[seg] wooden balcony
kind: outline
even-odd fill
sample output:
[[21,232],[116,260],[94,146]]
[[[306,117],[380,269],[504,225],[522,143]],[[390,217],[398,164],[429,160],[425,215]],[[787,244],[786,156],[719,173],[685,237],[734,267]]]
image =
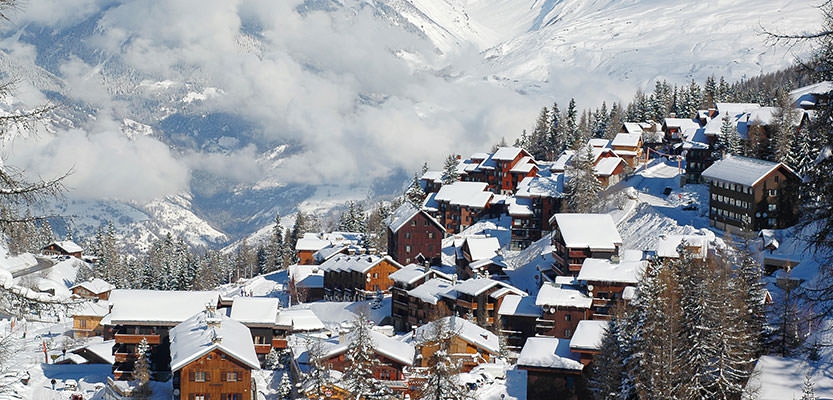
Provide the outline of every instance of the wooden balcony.
[[475,302],[469,302],[461,299],[457,299],[456,304],[460,307],[471,310],[477,310],[478,306],[479,305]]
[[493,311],[495,308],[495,304],[493,303],[486,303],[485,305],[485,309],[488,311]]
[[606,307],[610,305],[612,301],[608,299],[597,298],[593,298],[592,303],[592,307],[597,308],[601,308]]
[[277,349],[284,349],[288,347],[287,339],[283,338],[273,338],[272,341],[272,347],[276,348]]
[[113,354],[114,358],[114,362],[127,362],[132,354],[124,353],[115,353]]
[[269,344],[255,344],[254,346],[256,355],[257,354],[268,354],[270,351],[272,346]]
[[153,334],[131,334],[117,333],[115,336],[115,342],[122,344],[139,344],[143,338],[147,338],[147,343],[151,345],[157,345],[161,343],[161,336]]

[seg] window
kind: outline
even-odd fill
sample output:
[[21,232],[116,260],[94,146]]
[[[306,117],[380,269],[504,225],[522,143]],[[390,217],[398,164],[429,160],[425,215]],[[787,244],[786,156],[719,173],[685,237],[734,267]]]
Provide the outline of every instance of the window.
[[772,212],[777,210],[777,205],[775,204],[768,204],[768,211]]
[[564,333],[565,338],[570,338],[572,334],[572,333],[571,329],[566,329],[565,328]]
[[774,177],[774,182],[777,183],[779,182],[779,177],[780,176],[776,175]]
[[409,232],[405,232],[405,237],[406,239],[410,239],[411,237],[411,233]]
[[374,272],[373,274],[373,278],[375,279],[379,278],[379,276],[378,272]]
[[416,226],[416,222],[415,220],[411,220],[410,223],[411,226]]
[[405,248],[405,252],[407,253],[411,253],[411,249],[412,250],[410,245],[406,245]]
[[769,196],[777,196],[777,189],[769,189]]
[[199,393],[192,394],[194,393],[190,394],[189,395],[189,400],[210,400],[210,396],[209,394]]
[[571,314],[566,314],[565,317],[565,321],[571,321]]
[[432,232],[428,232],[428,237],[429,239],[433,239],[434,235],[434,233]]
[[224,393],[222,394],[221,395],[221,400],[241,400],[242,398],[242,394],[240,393]]
[[193,373],[193,381],[196,382],[208,382],[209,380],[209,376],[207,372],[203,371],[196,371],[194,372]]
[[261,336],[254,336],[254,343],[255,345],[268,344],[265,337]]
[[87,320],[85,319],[79,319],[79,328],[82,329],[86,329],[87,327]]

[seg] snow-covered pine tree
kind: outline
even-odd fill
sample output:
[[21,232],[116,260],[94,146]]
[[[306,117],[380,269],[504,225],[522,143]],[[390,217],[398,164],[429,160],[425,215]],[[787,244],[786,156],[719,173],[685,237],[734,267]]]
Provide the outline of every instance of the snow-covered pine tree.
[[602,191],[602,187],[600,181],[596,178],[595,173],[592,156],[592,149],[589,145],[577,152],[571,163],[566,170],[567,176],[566,204],[570,212],[583,213],[587,213],[593,210],[599,202],[599,195]]
[[446,158],[444,164],[442,175],[442,185],[449,185],[460,180],[460,175],[457,169],[460,161],[455,155],[449,154]]
[[381,362],[375,357],[375,344],[370,333],[371,325],[364,313],[360,313],[354,321],[354,329],[350,334],[350,342],[345,355],[348,365],[342,378],[346,389],[352,398],[358,399],[381,398],[388,398],[393,395],[389,388],[374,377],[372,369]]
[[802,390],[802,396],[799,400],[817,400],[818,398],[815,394],[815,384],[812,379],[812,377],[808,372],[804,378]]
[[549,139],[548,136],[551,122],[551,118],[549,110],[547,107],[543,107],[539,114],[534,128],[528,137],[524,147],[535,159],[540,160],[546,159],[547,155],[550,150],[548,144]]
[[150,377],[150,367],[148,358],[150,349],[148,342],[146,338],[142,338],[136,349],[137,358],[134,362],[133,369],[133,378],[137,387],[134,391],[134,398],[139,399],[145,399],[150,398],[151,392],[150,386],[148,384]]
[[453,338],[458,333],[447,324],[448,318],[431,322],[425,330],[425,334],[422,338],[423,345],[431,349],[429,359],[425,360],[428,367],[424,374],[424,381],[420,387],[418,398],[428,400],[465,400],[474,399],[459,379],[461,368],[460,363],[452,358],[452,350],[450,346]]
[[547,137],[547,143],[548,153],[547,160],[554,160],[565,149],[565,141],[562,130],[561,121],[562,119],[561,112],[556,101],[554,102],[550,114],[551,119],[549,123]]
[[742,155],[742,145],[738,134],[730,116],[728,113],[724,112],[721,125],[720,145],[724,154],[738,155]]
[[290,379],[288,370],[283,372],[281,379],[278,390],[279,400],[288,400],[292,399],[293,386]]
[[772,136],[771,140],[774,156],[774,161],[788,163],[791,167],[795,166],[789,164],[790,154],[796,140],[796,131],[799,123],[800,112],[794,109],[792,105],[792,100],[789,94],[786,90],[779,88],[776,92],[776,108],[773,113],[771,123],[770,121]]
[[601,343],[600,352],[594,359],[592,375],[589,384],[590,388],[597,400],[627,400],[627,369],[626,362],[629,356],[626,345],[622,340],[621,325],[623,321],[620,316],[614,316],[609,322]]
[[340,231],[347,232],[366,233],[367,229],[367,224],[365,212],[364,203],[360,201],[348,201],[346,205],[347,207],[345,211],[343,211],[340,217],[337,229]]
[[618,102],[614,102],[611,106],[608,119],[609,121],[608,125],[603,138],[611,140],[615,138],[623,124],[623,116],[620,104]]
[[426,197],[426,194],[421,185],[419,181],[419,176],[415,174],[404,194],[405,201],[409,202],[416,207],[421,208],[422,204]]
[[563,119],[564,123],[563,134],[565,144],[567,148],[574,149],[581,145],[581,134],[579,130],[578,121],[579,116],[576,105],[575,99],[571,98],[565,115]]

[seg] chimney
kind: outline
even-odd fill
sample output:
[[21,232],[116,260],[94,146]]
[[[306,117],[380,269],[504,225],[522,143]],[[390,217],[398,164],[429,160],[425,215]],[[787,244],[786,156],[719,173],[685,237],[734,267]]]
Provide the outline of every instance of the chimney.
[[221,343],[223,338],[222,337],[222,336],[217,333],[216,330],[212,330],[212,336],[211,340],[212,344],[214,344]]
[[669,118],[676,118],[676,114],[675,112],[671,112],[670,114],[669,112]]

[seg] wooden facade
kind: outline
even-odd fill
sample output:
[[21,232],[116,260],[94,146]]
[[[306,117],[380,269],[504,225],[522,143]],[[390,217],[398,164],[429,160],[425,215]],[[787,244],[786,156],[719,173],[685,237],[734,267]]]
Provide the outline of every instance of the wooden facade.
[[543,307],[543,315],[536,322],[536,333],[540,335],[566,339],[570,339],[575,332],[579,321],[592,318],[593,312],[590,308],[585,308],[562,306],[546,306]]
[[321,266],[324,271],[324,292],[326,300],[345,301],[362,300],[374,297],[380,294],[388,293],[394,281],[388,277],[402,266],[388,256],[382,257],[371,255],[351,256],[341,255],[329,260]]
[[174,400],[195,400],[199,399],[210,400],[249,400],[254,399],[255,387],[251,374],[251,368],[219,349],[215,349],[200,357],[174,372]]
[[[448,351],[454,361],[460,363],[461,367],[461,372],[468,372],[481,363],[488,363],[494,358],[499,357],[497,353],[469,341],[458,335],[454,335],[450,340],[448,347]],[[439,345],[423,343],[417,346],[417,353],[421,355],[417,357],[417,363],[419,367],[428,367],[427,362],[431,359],[431,355],[437,351]]]
[[425,211],[419,210],[405,222],[393,227],[388,226],[388,254],[395,260],[403,265],[417,262],[417,256],[420,255],[432,265],[439,265],[442,249],[442,240],[445,234],[445,230],[443,226]]

